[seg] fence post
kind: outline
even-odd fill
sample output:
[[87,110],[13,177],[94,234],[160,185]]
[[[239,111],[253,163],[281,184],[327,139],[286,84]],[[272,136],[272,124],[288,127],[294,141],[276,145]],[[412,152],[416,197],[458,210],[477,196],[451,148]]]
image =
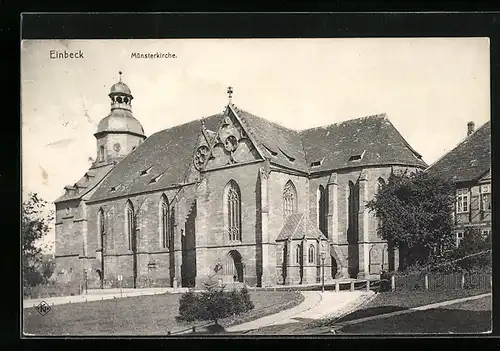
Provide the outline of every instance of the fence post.
[[391,276],[391,290],[394,291],[395,289],[395,276],[393,276],[395,275]]
[[425,274],[424,279],[424,286],[425,290],[428,290],[428,276],[429,275]]
[[354,281],[351,281],[350,290],[350,291],[354,291],[355,290],[354,287]]
[[366,282],[366,291],[370,291],[370,282],[368,279]]
[[462,272],[461,279],[461,289],[464,289],[465,285],[465,276]]
[[338,292],[339,292],[340,288],[339,290],[339,283],[337,280],[335,283],[335,291]]

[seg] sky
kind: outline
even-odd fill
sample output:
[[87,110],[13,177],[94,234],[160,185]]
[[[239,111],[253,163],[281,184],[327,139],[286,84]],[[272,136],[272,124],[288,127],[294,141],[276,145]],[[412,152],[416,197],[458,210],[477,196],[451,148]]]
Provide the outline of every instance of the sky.
[[[360,39],[180,39],[158,40],[31,40],[21,43],[22,197],[35,191],[50,203],[63,194],[63,187],[74,183],[82,177],[97,154],[94,134],[100,120],[110,112],[109,88],[119,80],[119,71],[123,72],[122,79],[130,88],[134,97],[132,108],[133,114],[143,125],[146,135],[183,123],[222,112],[228,101],[226,86],[233,86],[233,103],[240,108],[290,128],[300,130],[375,114],[384,113],[410,144],[430,165],[466,137],[467,121],[474,121],[477,129],[490,119],[489,38],[393,38]],[[175,58],[134,59],[131,53],[153,53],[175,54]],[[62,52],[82,52],[83,58],[51,59],[51,50]],[[53,224],[44,242],[51,243],[54,238]]]

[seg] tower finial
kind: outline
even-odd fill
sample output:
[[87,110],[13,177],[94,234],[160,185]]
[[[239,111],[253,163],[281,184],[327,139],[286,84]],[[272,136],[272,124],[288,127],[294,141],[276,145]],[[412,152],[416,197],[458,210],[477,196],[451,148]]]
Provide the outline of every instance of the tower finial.
[[120,71],[119,72],[119,79],[121,83],[122,81],[122,73],[124,72]]
[[229,100],[230,103],[231,101],[233,92],[233,88],[230,86],[227,87],[227,92]]

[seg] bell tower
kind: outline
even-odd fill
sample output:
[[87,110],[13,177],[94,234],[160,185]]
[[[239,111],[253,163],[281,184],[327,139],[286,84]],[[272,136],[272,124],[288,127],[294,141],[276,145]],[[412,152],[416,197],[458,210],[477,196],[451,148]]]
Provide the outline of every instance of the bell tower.
[[134,98],[129,88],[122,80],[122,73],[120,70],[119,75],[119,81],[112,86],[108,95],[111,101],[111,110],[109,114],[99,122],[97,131],[94,135],[97,142],[97,158],[94,165],[98,166],[102,164],[116,163],[133,151],[146,137],[142,125],[132,114],[132,101]]

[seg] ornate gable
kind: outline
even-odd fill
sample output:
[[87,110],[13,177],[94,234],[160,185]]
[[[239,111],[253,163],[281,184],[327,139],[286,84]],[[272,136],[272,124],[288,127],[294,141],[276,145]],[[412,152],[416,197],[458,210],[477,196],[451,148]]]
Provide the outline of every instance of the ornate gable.
[[200,145],[197,149],[194,156],[194,165],[198,171],[217,169],[231,164],[244,163],[262,159],[260,153],[256,148],[252,139],[239,120],[235,112],[228,106],[223,114],[222,113],[218,129],[215,133],[202,129],[205,143],[200,139]]

